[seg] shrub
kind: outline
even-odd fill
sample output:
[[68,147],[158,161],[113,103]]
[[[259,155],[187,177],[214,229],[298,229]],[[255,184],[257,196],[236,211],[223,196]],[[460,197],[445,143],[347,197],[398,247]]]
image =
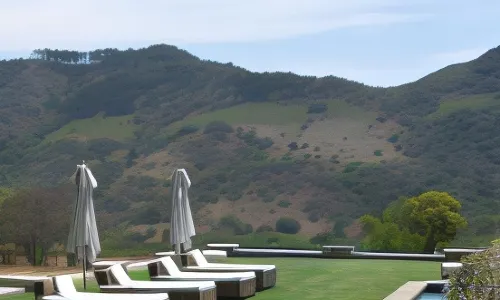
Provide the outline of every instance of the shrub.
[[308,108],[308,112],[306,113],[312,113],[316,114],[326,112],[328,109],[328,105],[323,103],[316,103],[314,104],[310,104]]
[[298,149],[298,145],[297,142],[290,142],[292,143],[288,144],[289,149],[292,150],[296,150]]
[[299,232],[301,228],[301,227],[300,223],[296,220],[292,218],[288,217],[281,217],[276,223],[276,231],[287,234],[295,234]]
[[315,223],[319,221],[320,219],[320,215],[318,211],[312,211],[314,212],[310,212],[308,216],[308,220],[313,223]]
[[375,156],[382,156],[383,154],[382,150],[375,150],[374,153]]
[[266,138],[256,138],[254,139],[254,143],[257,147],[260,150],[264,150],[270,148],[274,143],[272,139],[268,137],[264,137]]
[[286,208],[290,207],[291,203],[290,201],[285,200],[281,200],[278,204],[278,206],[285,208]]
[[228,133],[232,133],[234,130],[231,125],[230,125],[225,122],[221,121],[213,121],[211,122],[205,126],[204,133],[204,134],[208,134],[216,132]]
[[308,153],[304,154],[304,159],[309,159],[312,155]]
[[195,125],[187,125],[183,127],[177,131],[176,136],[180,137],[183,136],[191,134],[197,132],[199,129],[199,127]]
[[386,140],[391,143],[396,143],[399,139],[399,134],[394,134]]
[[309,146],[309,144],[307,143],[303,143],[301,147],[301,149],[307,149]]
[[318,146],[317,145],[314,149],[315,153],[316,152],[320,151],[320,147]]
[[332,244],[335,239],[335,237],[333,233],[331,232],[322,232],[324,233],[319,233],[315,236],[310,239],[310,243],[312,244],[319,245],[325,245]]
[[253,228],[250,224],[246,224],[244,223],[236,217],[232,215],[228,215],[221,218],[219,222],[219,226],[224,228],[231,229],[235,235],[243,235],[248,234],[253,232]]

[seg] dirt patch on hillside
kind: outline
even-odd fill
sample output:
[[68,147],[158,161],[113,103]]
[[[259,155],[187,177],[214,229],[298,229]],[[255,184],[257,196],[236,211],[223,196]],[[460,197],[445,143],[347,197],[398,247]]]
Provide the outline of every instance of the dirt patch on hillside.
[[[309,146],[305,149],[299,149],[292,153],[296,156],[301,156],[308,154],[315,156],[319,155],[323,159],[330,159],[333,155],[338,155],[338,160],[342,162],[360,161],[367,162],[379,162],[383,160],[390,160],[402,157],[399,152],[394,151],[394,145],[386,140],[393,134],[400,132],[401,128],[394,121],[387,121],[383,123],[378,122],[362,121],[346,117],[338,117],[322,120],[317,120],[309,124],[307,129],[297,131],[291,126],[248,125],[256,130],[258,136],[272,138],[274,142],[270,152],[275,155],[283,155],[289,151],[288,145],[293,142],[297,143],[299,148],[306,143]],[[382,156],[377,156],[373,153],[378,150],[382,151]]]
[[[233,215],[245,223],[251,224],[255,230],[262,225],[268,225],[274,228],[277,220],[282,217],[290,217],[298,221],[301,225],[301,229],[300,234],[309,236],[313,236],[320,232],[331,229],[331,224],[323,219],[314,223],[309,221],[307,213],[302,212],[304,205],[311,197],[311,191],[303,190],[292,196],[280,194],[273,202],[263,202],[260,198],[255,195],[246,195],[237,201],[231,201],[223,199],[214,204],[208,204],[197,214],[196,219],[201,222],[212,223],[216,223],[223,217],[227,215]],[[286,201],[290,203],[290,207],[279,207],[280,201]]]

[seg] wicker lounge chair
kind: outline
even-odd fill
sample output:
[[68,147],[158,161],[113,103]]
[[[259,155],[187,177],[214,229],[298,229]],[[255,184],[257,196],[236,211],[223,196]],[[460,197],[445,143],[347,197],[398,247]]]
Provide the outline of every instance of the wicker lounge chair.
[[257,291],[259,291],[273,287],[276,283],[277,272],[275,265],[261,265],[241,264],[219,263],[211,263],[206,260],[202,252],[197,249],[195,249],[187,253],[189,254],[188,261],[188,266],[182,268],[182,271],[187,272],[240,272],[251,271],[255,272],[257,280]]
[[106,269],[94,270],[95,276],[100,288],[101,292],[106,293],[168,293],[170,300],[215,300],[217,297],[216,284],[212,281],[183,281],[161,282],[142,281],[132,280],[128,275],[124,268],[121,264],[116,264]]
[[181,272],[171,257],[163,257],[154,260],[148,264],[148,270],[152,281],[164,281],[207,280],[214,281],[217,287],[217,297],[246,298],[254,295],[256,291],[256,277],[254,272],[233,272],[229,273],[215,272]]

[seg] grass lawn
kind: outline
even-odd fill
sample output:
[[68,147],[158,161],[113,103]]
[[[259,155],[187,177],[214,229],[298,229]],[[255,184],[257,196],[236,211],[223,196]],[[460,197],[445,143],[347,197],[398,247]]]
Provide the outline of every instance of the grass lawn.
[[[259,300],[300,299],[314,299],[371,300],[380,300],[408,281],[413,280],[435,280],[440,279],[440,270],[439,263],[433,262],[399,261],[331,259],[282,258],[231,258],[230,262],[239,263],[262,264],[275,264],[278,268],[278,279],[276,287],[259,293],[251,299]],[[34,299],[33,294],[29,293],[23,295],[9,296],[0,296],[0,300],[7,299],[15,300]],[[137,280],[148,280],[147,271],[130,271],[131,277]],[[88,291],[99,291],[94,281],[88,283]],[[82,290],[82,281],[74,281],[78,288]]]

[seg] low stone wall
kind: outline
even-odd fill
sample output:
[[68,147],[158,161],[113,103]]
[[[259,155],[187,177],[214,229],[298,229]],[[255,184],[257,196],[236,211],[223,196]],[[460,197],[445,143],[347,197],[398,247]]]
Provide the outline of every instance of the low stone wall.
[[[67,256],[65,255],[60,255],[54,256],[56,255],[51,255],[47,257],[45,266],[55,266],[66,267],[68,266],[67,261]],[[31,265],[25,255],[17,255],[15,258],[15,265],[23,266],[30,265]]]
[[444,254],[424,254],[402,253],[390,253],[364,252],[354,251],[355,246],[323,246],[322,250],[279,249],[263,248],[239,248],[237,244],[211,244],[207,245],[209,249],[214,249],[225,250],[228,257],[305,257],[314,258],[347,259],[373,259],[396,260],[432,261],[442,262],[446,259]]

